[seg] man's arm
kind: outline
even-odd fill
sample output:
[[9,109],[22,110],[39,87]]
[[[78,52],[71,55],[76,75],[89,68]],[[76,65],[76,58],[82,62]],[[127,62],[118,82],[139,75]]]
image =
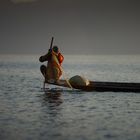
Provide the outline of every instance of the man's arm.
[[51,59],[52,53],[51,55],[51,50],[49,49],[48,53],[45,55],[40,57],[39,60],[40,62],[49,61]]

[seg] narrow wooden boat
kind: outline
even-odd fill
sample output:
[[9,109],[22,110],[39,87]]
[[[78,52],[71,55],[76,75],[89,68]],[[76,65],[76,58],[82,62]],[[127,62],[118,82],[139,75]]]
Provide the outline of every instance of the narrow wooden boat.
[[[73,85],[71,83],[71,85],[73,89],[77,89],[85,91],[96,91],[103,92],[107,91],[118,92],[139,92],[140,94],[140,83],[129,83],[125,82],[127,83],[119,82],[103,82],[93,81],[89,81],[89,85],[85,86],[82,86],[77,84]],[[48,83],[51,84],[64,87],[69,87],[70,89],[70,87],[67,82],[66,80],[61,80],[57,83]]]

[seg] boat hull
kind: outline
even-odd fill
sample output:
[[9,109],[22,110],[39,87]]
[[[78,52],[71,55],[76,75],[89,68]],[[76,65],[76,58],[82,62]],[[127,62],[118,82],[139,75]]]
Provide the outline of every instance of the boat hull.
[[[140,83],[131,83],[115,82],[101,82],[95,81],[91,81],[90,80],[89,85],[85,86],[79,85],[78,84],[72,85],[72,88],[77,89],[84,91],[95,91],[104,92],[108,91],[117,92],[139,92],[140,94]],[[57,83],[48,83],[51,84],[59,86],[66,87],[70,88],[71,87],[67,84],[66,80],[61,80]]]

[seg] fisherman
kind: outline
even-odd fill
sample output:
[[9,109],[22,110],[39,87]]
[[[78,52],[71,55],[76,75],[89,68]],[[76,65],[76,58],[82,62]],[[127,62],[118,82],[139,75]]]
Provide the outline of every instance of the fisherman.
[[45,82],[54,83],[58,83],[60,78],[62,74],[62,70],[61,66],[64,59],[63,55],[60,52],[58,46],[53,46],[53,47],[49,49],[47,54],[43,56],[42,55],[39,59],[40,62],[48,61],[47,66],[43,65],[41,65],[40,70],[43,75],[45,79]]

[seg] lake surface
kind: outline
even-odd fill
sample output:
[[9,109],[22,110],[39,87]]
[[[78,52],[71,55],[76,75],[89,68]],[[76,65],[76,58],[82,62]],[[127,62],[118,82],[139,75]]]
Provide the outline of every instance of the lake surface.
[[[72,91],[68,89],[64,89],[61,91],[56,93],[52,92],[50,97],[41,90],[43,83],[43,78],[40,72],[39,68],[41,64],[38,60],[39,56],[37,55],[1,55],[0,58],[0,139],[4,140],[78,140],[140,140],[140,93],[108,92],[86,92]],[[67,77],[71,77],[75,75],[82,75],[90,80],[101,81],[124,82],[140,82],[140,56],[138,55],[87,55],[71,56],[73,55],[66,55],[64,60],[63,67]],[[49,89],[55,86],[49,85]]]

